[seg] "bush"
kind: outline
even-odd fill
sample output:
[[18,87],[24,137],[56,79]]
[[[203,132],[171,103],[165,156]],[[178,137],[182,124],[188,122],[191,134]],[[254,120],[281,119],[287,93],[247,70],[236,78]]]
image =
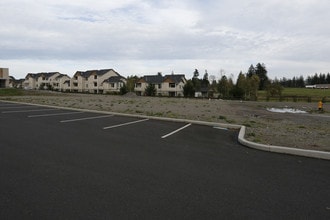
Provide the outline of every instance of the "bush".
[[126,84],[124,84],[120,89],[120,95],[123,95],[127,93],[128,91]]
[[155,96],[157,91],[156,90],[155,85],[154,84],[150,84],[146,87],[145,91],[145,95],[148,96]]

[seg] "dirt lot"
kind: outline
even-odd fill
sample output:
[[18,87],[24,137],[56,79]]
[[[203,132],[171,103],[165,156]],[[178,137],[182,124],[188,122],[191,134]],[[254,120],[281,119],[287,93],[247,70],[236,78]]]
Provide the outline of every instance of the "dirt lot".
[[[154,97],[140,97],[130,94],[123,96],[77,94],[45,93],[41,95],[18,96],[6,97],[0,97],[3,99],[32,103],[98,110],[123,113],[163,117],[178,118],[225,123],[240,124],[247,126],[246,139],[256,142],[273,145],[317,150],[330,151],[330,104],[326,103],[324,105],[325,112],[320,115],[317,111],[317,103],[281,102],[248,102],[217,100],[176,98]],[[284,113],[276,113],[268,111],[267,108],[285,108],[283,107],[293,108],[309,112],[304,114]]]

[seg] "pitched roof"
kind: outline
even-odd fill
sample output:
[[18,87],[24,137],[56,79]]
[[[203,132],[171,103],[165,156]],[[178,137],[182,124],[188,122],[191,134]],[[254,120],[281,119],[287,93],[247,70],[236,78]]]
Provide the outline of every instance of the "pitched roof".
[[165,79],[168,78],[175,82],[175,83],[179,83],[183,81],[184,79],[185,81],[185,75],[183,74],[173,74],[169,75],[165,75]]
[[169,79],[173,81],[175,83],[179,83],[186,79],[184,74],[172,74],[163,76],[160,74],[156,75],[146,75],[142,77],[139,81],[143,81],[144,82],[154,84],[159,84],[163,82],[167,79]]
[[164,78],[162,75],[158,74],[159,75],[146,75],[141,78],[143,80],[147,83],[155,84],[159,84],[163,82]]
[[65,74],[61,74],[54,79],[57,80],[63,77],[69,77],[69,76]]
[[102,76],[103,75],[110,71],[112,71],[116,74],[119,75],[119,73],[118,73],[112,69],[102,69],[100,70],[93,70],[81,71],[77,71],[74,75],[74,76],[79,75],[83,77],[87,78],[92,75]]
[[110,77],[102,82],[112,83],[123,82],[121,81],[126,79],[125,78],[121,76],[114,76]]
[[28,73],[26,77],[26,79],[30,77],[36,79],[40,77],[41,76],[45,76],[43,77],[48,78],[56,74],[61,74],[58,72],[43,72],[39,73]]

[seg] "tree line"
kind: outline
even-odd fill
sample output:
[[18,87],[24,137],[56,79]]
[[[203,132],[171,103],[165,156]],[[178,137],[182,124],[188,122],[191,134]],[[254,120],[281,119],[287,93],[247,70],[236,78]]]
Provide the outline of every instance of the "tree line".
[[307,85],[324,84],[330,84],[330,73],[324,74],[326,73],[318,73],[320,74],[315,73],[314,75],[311,75],[306,78],[306,79],[302,76],[298,77],[294,77],[291,79],[283,78],[279,80],[280,84],[285,87],[292,88],[303,88]]
[[193,74],[193,78],[187,81],[186,85],[184,87],[184,97],[194,97],[196,92],[203,92],[207,91],[210,96],[213,96],[214,92],[218,94],[218,98],[225,99],[232,99],[257,100],[257,94],[258,90],[266,90],[272,84],[269,79],[267,75],[267,70],[265,64],[258,63],[255,66],[251,64],[251,65],[246,73],[240,72],[238,77],[236,83],[234,83],[232,78],[225,75],[222,75],[220,79],[216,81],[213,76],[210,83],[208,72],[206,71],[202,78],[199,78],[199,73],[196,68]]
[[198,70],[195,70],[192,80],[188,80],[188,82],[184,88],[184,95],[191,98],[196,90],[197,91],[206,86],[214,93],[219,94],[217,98],[228,99],[257,100],[258,92],[260,90],[264,90],[267,97],[281,96],[284,88],[305,88],[306,85],[325,84],[330,84],[330,73],[327,74],[321,73],[308,76],[306,79],[302,76],[290,78],[286,78],[284,77],[280,79],[275,78],[274,80],[269,79],[267,69],[265,63],[259,63],[254,66],[252,63],[245,74],[241,71],[238,76],[236,83],[234,83],[232,78],[228,78],[226,75],[222,75],[220,79],[216,82],[213,78],[209,83],[207,71],[204,75],[202,79],[198,79]]

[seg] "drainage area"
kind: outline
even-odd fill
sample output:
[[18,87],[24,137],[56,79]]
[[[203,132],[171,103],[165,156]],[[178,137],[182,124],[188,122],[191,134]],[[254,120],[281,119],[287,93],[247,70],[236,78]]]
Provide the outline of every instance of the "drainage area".
[[267,108],[267,110],[271,112],[282,113],[294,113],[303,114],[308,112],[302,110],[291,108]]

